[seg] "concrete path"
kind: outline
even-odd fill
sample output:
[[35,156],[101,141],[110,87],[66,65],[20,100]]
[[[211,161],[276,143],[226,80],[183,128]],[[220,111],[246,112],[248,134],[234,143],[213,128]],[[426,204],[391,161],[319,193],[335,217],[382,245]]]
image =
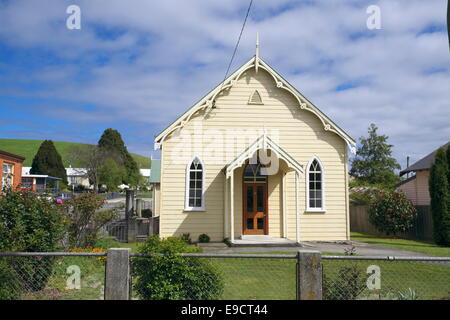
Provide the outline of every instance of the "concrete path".
[[300,249],[307,250],[316,250],[325,253],[337,253],[342,254],[353,246],[355,246],[355,255],[389,256],[408,256],[423,257],[427,255],[420,253],[402,250],[388,247],[378,246],[366,243],[354,241],[349,241],[344,243],[326,242],[302,242],[300,247],[228,247],[224,244],[210,244],[206,247],[202,247],[205,253],[236,253],[269,252],[284,252],[288,253],[290,252],[294,253]]

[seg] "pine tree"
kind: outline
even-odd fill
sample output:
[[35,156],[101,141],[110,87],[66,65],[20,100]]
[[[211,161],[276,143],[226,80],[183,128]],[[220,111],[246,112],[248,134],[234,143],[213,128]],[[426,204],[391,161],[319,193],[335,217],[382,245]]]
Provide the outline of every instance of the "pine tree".
[[62,159],[51,140],[45,140],[40,146],[37,153],[33,159],[32,166],[30,170],[30,174],[36,174],[49,175],[49,176],[61,178],[66,185],[67,183],[67,176],[65,168],[63,164]]
[[449,167],[447,155],[444,149],[440,148],[436,154],[434,164],[430,167],[429,186],[429,191],[431,199],[431,208],[433,223],[433,239],[436,244],[443,245],[450,245],[450,200],[448,175]]
[[360,142],[355,159],[352,162],[352,167],[350,173],[357,178],[358,183],[371,185],[378,184],[388,187],[392,187],[401,180],[399,178],[394,171],[396,169],[400,169],[400,166],[396,160],[396,159],[391,156],[393,145],[387,143],[388,136],[384,135],[378,135],[377,132],[378,128],[375,124],[371,124],[368,129],[369,136],[367,138],[361,137]]
[[119,166],[123,166],[126,171],[122,182],[129,185],[139,185],[141,176],[140,174],[138,165],[129,153],[119,132],[116,130],[110,128],[105,130],[100,139],[98,143],[98,147],[102,150],[109,154],[110,157],[114,159]]

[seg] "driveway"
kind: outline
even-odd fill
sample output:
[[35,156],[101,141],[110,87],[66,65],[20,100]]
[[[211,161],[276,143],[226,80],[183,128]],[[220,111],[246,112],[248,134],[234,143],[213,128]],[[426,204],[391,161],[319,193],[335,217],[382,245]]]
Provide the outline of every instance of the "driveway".
[[366,243],[354,241],[350,241],[346,242],[302,242],[300,247],[227,247],[223,244],[217,244],[217,246],[212,243],[202,248],[205,253],[236,253],[269,252],[296,252],[299,250],[316,250],[325,253],[337,253],[342,254],[353,246],[355,249],[355,255],[376,256],[409,256],[422,257],[427,255],[420,253],[396,249],[388,247],[378,246]]

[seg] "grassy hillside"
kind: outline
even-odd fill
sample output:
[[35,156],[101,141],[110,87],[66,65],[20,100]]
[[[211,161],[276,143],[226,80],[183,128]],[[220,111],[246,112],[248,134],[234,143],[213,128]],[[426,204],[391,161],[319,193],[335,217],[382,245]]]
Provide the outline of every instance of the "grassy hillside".
[[[39,147],[43,140],[34,140],[12,139],[0,139],[0,149],[8,152],[26,157],[24,165],[27,166],[31,166],[32,161]],[[68,167],[69,163],[67,162],[67,158],[70,148],[74,146],[89,146],[86,144],[67,142],[53,141],[57,150],[60,154],[63,160],[65,166]],[[140,167],[141,168],[150,168],[150,159],[146,157],[139,155],[135,154],[131,154]]]

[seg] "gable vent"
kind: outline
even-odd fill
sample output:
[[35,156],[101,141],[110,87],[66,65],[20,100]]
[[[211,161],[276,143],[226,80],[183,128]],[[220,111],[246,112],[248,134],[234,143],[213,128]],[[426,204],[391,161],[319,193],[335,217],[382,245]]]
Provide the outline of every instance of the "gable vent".
[[248,104],[263,104],[262,99],[260,93],[256,90],[255,90],[250,97]]

